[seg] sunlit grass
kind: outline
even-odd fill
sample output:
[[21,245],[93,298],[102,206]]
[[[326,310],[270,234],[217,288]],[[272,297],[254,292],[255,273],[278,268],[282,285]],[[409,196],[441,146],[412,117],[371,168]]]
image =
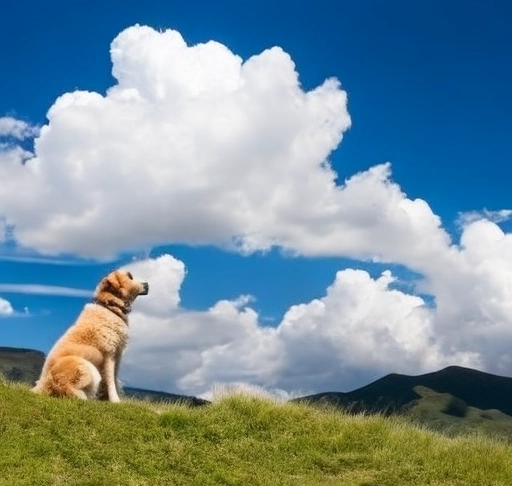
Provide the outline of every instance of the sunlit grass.
[[133,400],[118,404],[53,399],[32,394],[27,387],[0,382],[0,485],[230,485],[349,485],[370,486],[413,485],[474,486],[509,485],[512,477],[512,445],[480,437],[463,437],[451,438],[422,430],[399,419],[378,416],[348,415],[338,411],[314,408],[303,404],[285,403],[242,395],[226,396],[208,406],[195,408],[173,405],[141,403]]

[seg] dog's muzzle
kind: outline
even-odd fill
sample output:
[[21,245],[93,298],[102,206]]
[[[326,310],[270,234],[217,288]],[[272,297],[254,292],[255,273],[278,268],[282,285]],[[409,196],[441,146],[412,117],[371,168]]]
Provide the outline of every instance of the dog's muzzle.
[[149,291],[149,286],[147,282],[143,282],[142,285],[142,289],[139,294],[140,295],[147,295]]

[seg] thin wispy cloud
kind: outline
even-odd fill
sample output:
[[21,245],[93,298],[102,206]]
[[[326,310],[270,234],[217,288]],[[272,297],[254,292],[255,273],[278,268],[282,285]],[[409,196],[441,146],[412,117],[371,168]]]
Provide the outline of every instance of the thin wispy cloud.
[[0,137],[11,137],[20,140],[37,136],[39,133],[39,127],[30,124],[22,120],[19,120],[9,116],[0,117]]
[[[36,254],[23,254],[19,249],[16,254],[4,254],[0,253],[0,261],[5,261],[9,262],[22,263],[51,265],[66,266],[77,266],[98,265],[98,260],[75,258],[60,258],[43,256]],[[102,263],[106,263],[105,259]]]
[[481,220],[487,220],[491,221],[495,223],[500,223],[508,221],[512,218],[512,209],[490,210],[485,208],[480,211],[472,211],[459,213],[458,219],[457,223],[462,227],[463,227],[473,222]]
[[77,264],[79,264],[79,262],[72,260],[56,259],[40,257],[0,255],[0,261],[5,261],[19,263],[33,263],[53,265],[63,265],[67,266]]
[[81,289],[66,287],[35,284],[16,284],[4,283],[0,285],[0,293],[30,294],[37,295],[48,295],[84,298],[92,296],[92,291],[90,290]]

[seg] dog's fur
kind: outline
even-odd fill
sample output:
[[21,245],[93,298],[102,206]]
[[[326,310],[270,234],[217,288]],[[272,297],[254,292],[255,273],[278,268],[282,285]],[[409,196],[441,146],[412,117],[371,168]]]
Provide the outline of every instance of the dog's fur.
[[128,316],[131,304],[138,296],[148,294],[148,283],[134,280],[130,272],[117,270],[104,277],[95,290],[93,303],[87,303],[76,321],[55,344],[46,358],[40,377],[33,389],[34,392],[59,397],[95,398],[100,393],[101,398],[107,398],[112,402],[120,402],[117,386],[117,377],[121,356],[128,340]]

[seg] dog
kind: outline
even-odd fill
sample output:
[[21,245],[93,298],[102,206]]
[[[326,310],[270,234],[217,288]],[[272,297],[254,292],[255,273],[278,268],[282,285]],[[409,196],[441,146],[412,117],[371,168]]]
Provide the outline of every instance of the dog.
[[93,301],[86,304],[75,322],[55,344],[49,353],[44,363],[40,377],[32,391],[56,397],[75,397],[86,400],[100,397],[115,403],[120,401],[117,386],[117,376],[121,358],[128,339],[128,317],[133,301],[140,295],[147,295],[149,290],[148,283],[134,280],[130,271],[116,270],[104,277],[96,287]]

